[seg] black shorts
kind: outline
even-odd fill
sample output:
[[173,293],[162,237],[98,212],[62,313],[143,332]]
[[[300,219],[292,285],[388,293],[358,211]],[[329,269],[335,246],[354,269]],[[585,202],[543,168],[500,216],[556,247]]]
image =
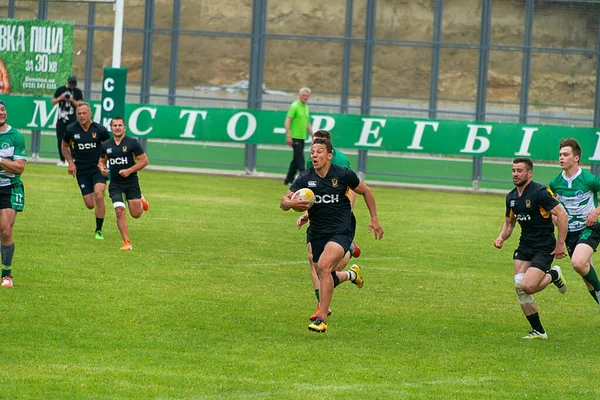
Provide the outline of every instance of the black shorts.
[[531,262],[531,266],[539,269],[545,272],[549,271],[554,260],[554,255],[550,253],[554,250],[556,244],[550,242],[543,245],[530,246],[526,244],[520,243],[518,248],[514,251],[513,258],[515,260],[527,261]]
[[112,179],[109,185],[109,195],[113,204],[118,203],[122,203],[128,200],[134,200],[141,199],[141,191],[137,177],[130,182],[116,182]]
[[356,231],[356,227],[357,223],[356,218],[353,212],[351,214],[351,231],[352,239],[354,240],[355,235]]
[[77,181],[81,191],[83,197],[94,192],[94,186],[99,183],[106,184],[107,178],[102,175],[98,168],[94,170],[85,170],[80,173],[78,169],[77,176]]
[[600,243],[600,224],[597,224],[591,227],[587,227],[581,230],[573,232],[568,232],[565,243],[570,257],[574,254],[575,248],[578,244],[583,243],[589,245],[595,252],[597,248]]
[[337,243],[342,246],[344,250],[344,254],[348,252],[353,240],[353,236],[349,233],[336,234],[325,236],[319,236],[315,237],[313,236],[308,238],[309,243],[311,243],[313,262],[318,262],[319,258],[328,242],[333,242]]
[[14,185],[4,186],[0,187],[0,209],[13,209],[19,212],[23,211],[25,199],[24,198],[24,186],[22,182],[20,182]]

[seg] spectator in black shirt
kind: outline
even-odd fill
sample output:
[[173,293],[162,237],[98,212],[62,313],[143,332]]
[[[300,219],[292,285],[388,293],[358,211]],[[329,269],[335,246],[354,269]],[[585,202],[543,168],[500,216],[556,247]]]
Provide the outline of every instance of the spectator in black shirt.
[[57,164],[57,166],[68,166],[68,163],[66,162],[61,150],[61,145],[67,126],[75,122],[76,122],[76,108],[83,100],[82,91],[77,88],[77,78],[73,75],[68,78],[66,85],[59,87],[55,92],[52,101],[53,106],[58,103],[58,115],[56,125],[56,132],[58,151],[60,160]]

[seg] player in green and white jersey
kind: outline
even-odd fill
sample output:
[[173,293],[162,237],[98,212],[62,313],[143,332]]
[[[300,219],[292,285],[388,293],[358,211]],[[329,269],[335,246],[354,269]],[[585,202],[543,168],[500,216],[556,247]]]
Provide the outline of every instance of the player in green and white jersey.
[[600,192],[600,178],[593,174],[580,168],[579,164],[581,157],[581,148],[576,139],[569,138],[560,141],[559,148],[559,162],[563,171],[556,177],[550,181],[549,186],[567,211],[569,218],[568,234],[566,240],[567,249],[571,258],[572,267],[584,280],[590,293],[598,304],[600,297],[600,281],[592,262],[592,257],[600,242],[600,225],[598,219],[600,212],[598,205],[598,192]]
[[24,171],[26,162],[26,154],[25,141],[22,134],[7,124],[7,110],[4,102],[0,100],[0,250],[2,265],[2,287],[13,287],[12,273],[11,269],[15,246],[12,234],[17,212],[21,212],[24,207],[24,188],[20,176]]

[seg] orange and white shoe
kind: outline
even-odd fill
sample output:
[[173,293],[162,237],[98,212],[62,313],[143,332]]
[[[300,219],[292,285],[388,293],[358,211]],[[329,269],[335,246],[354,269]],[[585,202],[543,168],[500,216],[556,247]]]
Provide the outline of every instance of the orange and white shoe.
[[130,241],[125,241],[123,245],[120,249],[121,250],[133,250],[133,249],[132,245]]
[[[320,305],[318,302],[318,306],[316,312],[308,318],[312,321],[314,321],[318,318],[319,318]],[[326,315],[330,316],[332,313],[332,312],[330,308],[328,310],[328,314]]]
[[6,277],[2,277],[2,281],[1,286],[4,287],[13,287],[13,283],[12,278],[11,276],[4,276]]
[[149,204],[147,200],[145,199],[143,195],[142,194],[141,199],[143,210],[144,211],[148,211],[149,209]]

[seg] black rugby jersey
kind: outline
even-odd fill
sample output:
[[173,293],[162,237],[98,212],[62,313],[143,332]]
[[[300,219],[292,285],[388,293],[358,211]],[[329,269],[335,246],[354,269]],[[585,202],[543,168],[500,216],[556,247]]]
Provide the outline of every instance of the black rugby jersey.
[[506,217],[515,217],[520,225],[522,232],[522,237],[550,233],[554,236],[554,226],[550,212],[555,207],[559,204],[553,193],[547,186],[532,181],[525,187],[521,196],[519,196],[516,188],[507,194],[506,199]]
[[110,139],[110,135],[105,127],[94,122],[90,126],[86,132],[77,121],[75,123],[68,125],[63,140],[64,142],[68,143],[73,159],[78,170],[83,171],[93,170],[98,168],[98,161],[102,154],[101,143]]
[[314,235],[327,235],[350,232],[351,228],[351,206],[348,193],[350,189],[354,189],[360,184],[360,180],[354,171],[332,164],[325,178],[321,178],[312,167],[302,172],[296,180],[295,180],[289,189],[294,192],[302,188],[309,188],[314,192],[316,200],[312,207],[308,209],[310,224],[307,233]]
[[130,180],[134,180],[137,176],[137,172],[132,173],[128,178],[124,178],[119,175],[119,171],[125,169],[132,167],[137,161],[137,157],[145,153],[138,139],[133,137],[125,136],[118,145],[115,143],[114,138],[102,143],[103,157],[105,156],[109,159],[107,163],[110,169],[110,177],[113,182],[124,182]]

